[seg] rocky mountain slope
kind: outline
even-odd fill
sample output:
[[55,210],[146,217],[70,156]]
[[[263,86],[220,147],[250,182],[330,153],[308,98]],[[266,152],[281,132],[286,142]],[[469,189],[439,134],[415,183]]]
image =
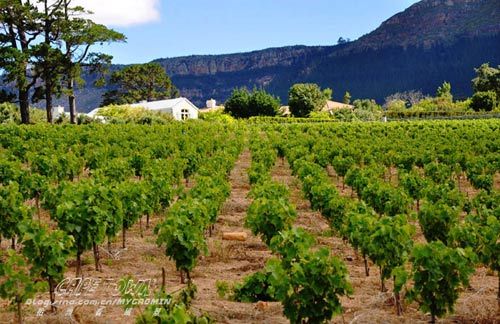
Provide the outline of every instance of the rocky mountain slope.
[[500,2],[496,0],[423,0],[385,21],[374,31],[351,43],[336,46],[310,47],[299,46],[268,49],[249,53],[209,56],[197,56],[163,59],[156,60],[163,65],[183,94],[187,96],[200,105],[210,97],[223,101],[227,98],[234,87],[263,87],[280,96],[285,102],[288,88],[295,82],[315,82],[334,89],[334,97],[339,100],[347,89],[357,98],[374,98],[381,102],[388,95],[395,92],[415,89],[431,94],[445,80],[452,83],[456,97],[464,97],[471,94],[470,82],[474,74],[473,68],[485,62],[500,64]]

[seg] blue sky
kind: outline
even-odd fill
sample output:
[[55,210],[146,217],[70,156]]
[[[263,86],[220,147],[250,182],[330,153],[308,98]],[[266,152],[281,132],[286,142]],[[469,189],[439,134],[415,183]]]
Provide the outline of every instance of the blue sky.
[[113,55],[115,64],[141,63],[162,57],[171,57],[198,54],[215,54],[241,52],[290,45],[331,45],[336,43],[339,37],[355,39],[375,29],[385,20],[416,2],[416,0],[221,0],[108,0],[87,0],[81,2],[94,11],[96,20],[124,33],[128,39],[127,44],[115,44],[104,47],[104,51]]

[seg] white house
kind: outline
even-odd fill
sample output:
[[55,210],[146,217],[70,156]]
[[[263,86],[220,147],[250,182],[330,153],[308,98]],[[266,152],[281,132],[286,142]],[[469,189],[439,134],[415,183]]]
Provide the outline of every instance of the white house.
[[166,113],[173,115],[175,120],[198,119],[199,109],[192,103],[186,98],[180,97],[182,98],[171,99],[158,101],[146,102],[141,102],[136,104],[132,104],[131,107],[141,107],[150,110]]
[[[198,119],[199,109],[192,103],[186,98],[180,98],[148,102],[146,101],[129,105],[132,107],[143,108],[154,111],[170,114],[174,117],[175,120]],[[98,115],[99,108],[92,110],[88,115],[90,117],[94,117]]]

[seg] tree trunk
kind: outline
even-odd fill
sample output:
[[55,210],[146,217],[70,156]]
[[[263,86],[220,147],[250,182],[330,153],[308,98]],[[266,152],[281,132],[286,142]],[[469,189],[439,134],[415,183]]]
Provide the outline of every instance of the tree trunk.
[[184,284],[185,282],[184,274],[184,270],[180,270],[181,284]]
[[11,239],[11,247],[14,251],[16,248],[16,236],[14,235]]
[[52,111],[53,107],[52,92],[52,85],[50,81],[46,80],[45,91],[46,108],[46,112],[47,122],[49,123],[53,123],[53,116]]
[[122,229],[122,248],[125,249],[126,247],[126,230],[124,226]]
[[150,219],[150,217],[149,212],[146,216],[146,229],[149,229]]
[[50,58],[52,23],[50,17],[48,0],[44,1],[44,10],[45,14],[44,23],[44,41],[42,49],[42,56],[44,57],[42,77],[45,84],[44,95],[46,103],[46,115],[48,123],[53,123],[53,114],[52,116],[53,102],[52,97],[54,85],[53,82],[53,74],[54,74],[51,70],[51,63],[52,59]]
[[417,206],[417,212],[421,211],[420,210],[420,199],[417,199],[417,203],[416,208]]
[[74,79],[71,77],[67,84],[69,94],[68,97],[69,102],[70,122],[72,124],[76,124],[76,112],[77,114],[76,105],[76,97],[74,93]]
[[[17,301],[17,319],[19,324],[23,324],[22,309],[22,303],[21,301]],[[20,298],[15,298],[18,300],[20,300]]]
[[76,260],[76,277],[79,278],[80,278],[82,273],[81,268],[81,251],[77,251]]
[[162,267],[162,284],[161,288],[162,292],[165,292],[166,284],[166,272],[164,267]]
[[191,284],[191,280],[190,273],[187,269],[186,271],[186,274],[188,282],[188,284]]
[[144,237],[143,233],[142,220],[143,216],[141,216],[139,220],[140,232],[140,237],[142,238]]
[[24,124],[29,124],[30,122],[29,101],[29,94],[27,90],[23,89],[20,87],[18,92],[21,118],[21,122]]
[[55,284],[52,278],[49,278],[48,281],[49,286],[49,290],[51,305],[51,310],[54,314],[56,312],[55,301]]
[[385,281],[383,277],[382,270],[380,267],[380,272],[381,288],[381,292],[386,292],[387,290],[385,286]]
[[98,245],[94,242],[93,243],[93,248],[95,264],[95,270],[98,271],[102,271],[102,269],[100,263],[100,258],[99,249]]
[[431,319],[430,323],[433,324],[437,323],[436,322],[436,318],[434,314],[431,314]]
[[365,269],[365,273],[366,277],[369,277],[369,272],[368,261],[366,257],[366,255],[363,255]]
[[401,303],[400,296],[399,292],[394,292],[395,298],[395,303],[397,314],[397,316],[401,316],[402,314],[402,307]]

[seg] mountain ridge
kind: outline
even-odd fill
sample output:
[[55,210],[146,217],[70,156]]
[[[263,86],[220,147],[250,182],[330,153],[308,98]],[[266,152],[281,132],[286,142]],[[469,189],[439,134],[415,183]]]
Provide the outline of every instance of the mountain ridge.
[[[437,87],[445,81],[451,82],[456,99],[472,95],[471,80],[474,76],[474,69],[483,63],[500,64],[500,6],[497,0],[422,0],[382,22],[378,28],[354,41],[345,44],[314,46],[301,45],[270,48],[248,52],[214,55],[195,55],[171,58],[160,58],[153,61],[163,66],[183,95],[202,108],[207,99],[213,98],[223,103],[236,87],[263,88],[280,97],[285,104],[288,90],[293,83],[311,82],[334,89],[334,99],[341,100],[345,91],[349,91],[354,98],[373,98],[379,102],[392,93],[416,89],[426,94],[434,94]],[[78,93],[79,106],[83,112],[99,106],[105,88],[98,89],[92,86],[93,76],[86,76],[87,84]],[[114,65],[113,69],[123,67]]]

